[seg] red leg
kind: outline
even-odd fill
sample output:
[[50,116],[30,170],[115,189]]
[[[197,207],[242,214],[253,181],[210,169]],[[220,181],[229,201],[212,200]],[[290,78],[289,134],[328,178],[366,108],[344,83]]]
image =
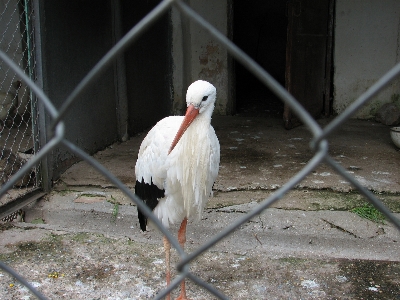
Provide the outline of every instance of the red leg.
[[[165,237],[163,239],[165,252],[166,256],[166,282],[168,287],[170,284],[170,277],[171,279],[170,270],[170,244],[169,240]],[[166,300],[170,300],[170,294],[168,294],[166,298]]]
[[[181,224],[180,228],[178,232],[178,240],[180,245],[184,250],[184,245],[186,241],[186,234],[187,218],[184,218],[184,219]],[[176,299],[179,300],[187,300],[186,294],[185,281],[186,280],[182,280],[181,285],[181,291],[180,296]]]

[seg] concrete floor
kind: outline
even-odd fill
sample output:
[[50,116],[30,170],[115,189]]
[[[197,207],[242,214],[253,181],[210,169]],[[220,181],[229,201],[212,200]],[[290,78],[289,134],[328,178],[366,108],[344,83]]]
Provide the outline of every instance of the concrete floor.
[[[221,145],[221,158],[220,171],[214,189],[223,192],[238,190],[274,190],[283,185],[302,168],[315,155],[309,146],[312,137],[306,126],[301,126],[288,131],[283,128],[279,118],[233,117],[214,117],[213,124]],[[376,192],[386,192],[395,193],[400,192],[400,183],[398,179],[400,174],[400,162],[399,151],[394,145],[391,140],[388,127],[378,123],[368,121],[350,120],[329,139],[329,154],[366,187]],[[139,147],[144,134],[132,138],[127,142],[114,145],[98,153],[94,157],[102,163],[125,184],[130,187],[134,186],[134,168]],[[301,182],[298,187],[310,189],[331,189],[335,191],[347,192],[353,189],[345,180],[326,165],[322,165]],[[90,186],[109,187],[110,183],[83,162],[73,166],[62,175],[61,179],[67,186]],[[321,127],[330,120],[321,120]]]
[[[292,191],[258,217],[244,224],[241,228],[206,252],[190,265],[195,275],[212,284],[232,299],[397,299],[400,295],[400,233],[389,223],[376,223],[359,217],[348,210],[365,204],[365,199],[327,165],[321,165]],[[164,285],[164,277],[162,236],[154,229],[144,234],[138,228],[136,209],[129,199],[85,163],[81,162],[68,169],[56,184],[55,190],[45,199],[26,211],[26,223],[17,223],[0,231],[0,260],[5,261],[36,284],[46,296],[56,299],[151,299]],[[237,117],[214,117],[213,123],[221,145],[221,162],[220,171],[215,187],[215,195],[209,202],[202,221],[189,223],[187,252],[191,252],[211,237],[255,207],[298,172],[314,156],[308,145],[312,137],[304,125],[286,132],[279,118]],[[400,154],[391,141],[388,127],[369,121],[350,120],[329,139],[329,154],[351,174],[372,191],[400,217]],[[96,154],[96,158],[131,189],[134,185],[134,164],[143,133],[124,143],[116,144]],[[0,299],[24,298],[29,293],[21,288],[9,288],[10,279],[0,271]],[[214,299],[204,290],[189,282],[189,298],[194,299]],[[321,120],[321,127],[330,120]]]

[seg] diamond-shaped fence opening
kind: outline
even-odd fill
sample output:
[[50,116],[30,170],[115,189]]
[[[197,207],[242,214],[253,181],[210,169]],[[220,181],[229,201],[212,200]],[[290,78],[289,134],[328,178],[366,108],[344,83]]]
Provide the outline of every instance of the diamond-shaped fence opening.
[[[39,148],[38,142],[38,115],[36,111],[36,98],[31,94],[31,90],[21,78],[2,60],[0,66],[0,182],[3,186],[30,159]],[[0,2],[0,23],[1,27],[0,42],[0,48],[30,79],[35,80],[35,67],[32,19],[33,15],[29,1],[8,0]],[[41,182],[38,170],[35,166],[28,171],[0,198],[0,206],[7,205],[39,187]],[[4,220],[10,220],[18,216],[17,212],[10,215],[3,216]]]
[[[96,65],[78,85],[66,100],[60,109],[56,110],[52,103],[34,83],[33,68],[30,56],[28,31],[22,30],[15,30],[15,26],[20,26],[30,17],[18,5],[12,6],[10,1],[4,11],[9,11],[16,15],[13,26],[9,25],[12,38],[19,36],[18,45],[27,47],[27,52],[18,58],[16,51],[10,51],[10,42],[3,44],[7,34],[3,33],[0,56],[2,72],[8,76],[1,81],[6,95],[10,94],[8,99],[16,99],[11,94],[28,95],[29,90],[23,85],[28,85],[37,98],[43,103],[52,120],[53,137],[45,145],[41,145],[41,151],[35,153],[27,163],[21,164],[13,163],[11,169],[19,169],[22,164],[22,170],[11,178],[7,177],[0,193],[3,196],[24,179],[25,174],[29,174],[32,168],[56,146],[61,144],[91,165],[111,182],[125,193],[159,229],[169,240],[180,256],[180,261],[176,267],[181,273],[171,284],[169,288],[164,289],[155,298],[160,299],[179,284],[182,279],[186,277],[206,289],[212,294],[221,299],[228,299],[218,289],[198,277],[189,271],[189,264],[201,254],[233,232],[246,222],[258,215],[264,210],[280,199],[283,195],[298,184],[320,164],[325,163],[352,184],[400,230],[400,222],[377,198],[332,158],[328,155],[328,139],[331,133],[337,129],[361,107],[370,99],[394,80],[400,73],[400,64],[396,65],[386,74],[363,94],[345,111],[323,129],[319,126],[301,105],[278,83],[266,72],[226,37],[219,32],[186,4],[182,1],[164,0],[127,33]],[[190,254],[185,254],[178,242],[142,202],[124,185],[102,165],[74,144],[64,139],[64,132],[69,128],[64,128],[63,117],[77,97],[90,84],[94,82],[107,67],[141,34],[172,7],[173,5],[179,12],[209,32],[215,40],[224,46],[233,57],[247,68],[287,104],[288,104],[313,135],[313,140],[310,146],[315,153],[313,157],[303,168],[284,185],[256,208],[226,227]],[[33,147],[34,136],[30,135],[27,144],[20,142],[10,142],[17,139],[10,132],[35,132],[31,125],[35,123],[36,118],[32,112],[27,120],[13,111],[7,114],[1,137],[12,137],[5,140],[1,155],[11,157],[16,151]],[[16,273],[2,263],[0,267],[10,273],[24,284],[41,299],[46,299]],[[10,18],[6,19],[6,13],[3,11],[1,23],[11,24]],[[13,85],[16,80],[22,81],[22,86],[18,91],[18,86]],[[23,113],[30,109],[21,109]],[[7,120],[12,125],[7,127]],[[16,145],[29,145],[24,147]],[[17,123],[19,116],[21,120]]]

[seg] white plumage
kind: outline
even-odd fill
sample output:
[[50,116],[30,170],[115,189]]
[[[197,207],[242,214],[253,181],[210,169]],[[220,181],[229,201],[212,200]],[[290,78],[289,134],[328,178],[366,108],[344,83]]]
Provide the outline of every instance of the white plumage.
[[212,191],[212,186],[218,173],[219,159],[219,144],[213,128],[208,124],[197,125],[202,120],[195,120],[182,137],[174,150],[168,156],[168,150],[179,127],[184,118],[176,116],[166,118],[158,122],[148,134],[140,146],[139,158],[136,164],[136,178],[143,178],[145,183],[154,184],[160,189],[165,190],[165,197],[160,199],[154,210],[155,215],[161,220],[164,226],[181,222],[184,218],[199,217]]
[[[212,187],[218,173],[220,157],[220,148],[218,139],[213,128],[210,124],[216,98],[216,90],[213,85],[205,81],[199,80],[190,85],[187,92],[186,99],[188,109],[185,116],[173,116],[162,119],[151,129],[141,144],[135,169],[136,179],[135,193],[149,206],[160,221],[167,227],[178,222],[182,222],[178,237],[182,247],[184,243],[187,218],[200,218],[205,205],[212,192]],[[164,239],[167,256],[167,284],[169,284],[169,242]],[[147,218],[139,212],[139,219],[142,230],[146,230]],[[180,299],[186,299],[183,281]]]

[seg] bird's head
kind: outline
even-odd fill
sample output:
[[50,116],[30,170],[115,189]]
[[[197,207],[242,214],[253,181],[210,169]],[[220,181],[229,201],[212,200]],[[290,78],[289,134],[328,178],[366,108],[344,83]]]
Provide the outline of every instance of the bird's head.
[[199,80],[192,83],[188,88],[186,96],[186,101],[188,109],[192,105],[198,110],[200,114],[207,110],[209,108],[211,108],[211,114],[212,112],[216,98],[216,89],[213,85],[206,81]]
[[187,110],[183,121],[170,147],[168,154],[172,151],[186,130],[199,114],[207,114],[211,117],[213,111],[216,98],[216,89],[213,85],[206,81],[199,80],[192,83],[188,88],[186,96]]

